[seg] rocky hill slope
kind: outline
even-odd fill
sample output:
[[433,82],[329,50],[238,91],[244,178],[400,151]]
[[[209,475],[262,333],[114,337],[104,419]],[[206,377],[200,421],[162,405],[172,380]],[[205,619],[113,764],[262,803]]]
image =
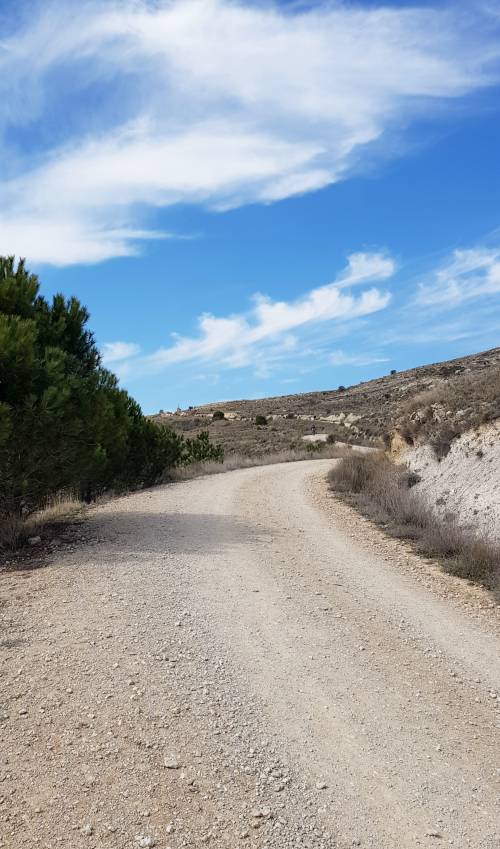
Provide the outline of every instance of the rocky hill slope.
[[[256,454],[296,447],[313,428],[319,433],[330,434],[335,440],[379,446],[392,442],[394,447],[401,438],[406,445],[430,441],[438,455],[445,456],[452,441],[467,429],[500,418],[500,347],[488,351],[449,361],[423,366],[344,388],[254,400],[242,400],[205,405],[171,413],[160,413],[152,417],[156,421],[169,424],[180,432],[193,434],[208,429],[212,440],[221,442],[228,453]],[[266,425],[256,423],[257,415],[266,417]],[[225,418],[213,419],[214,413],[223,413]]]

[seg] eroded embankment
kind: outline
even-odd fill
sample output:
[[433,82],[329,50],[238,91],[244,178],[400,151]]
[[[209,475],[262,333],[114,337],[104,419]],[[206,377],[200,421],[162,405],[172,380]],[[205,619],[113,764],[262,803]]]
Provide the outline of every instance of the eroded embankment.
[[479,537],[487,538],[496,542],[500,542],[500,421],[466,432],[452,442],[448,454],[439,460],[432,447],[426,444],[415,447],[399,453],[399,460],[403,460],[421,479],[415,490],[440,516],[452,515],[460,525],[472,528]]

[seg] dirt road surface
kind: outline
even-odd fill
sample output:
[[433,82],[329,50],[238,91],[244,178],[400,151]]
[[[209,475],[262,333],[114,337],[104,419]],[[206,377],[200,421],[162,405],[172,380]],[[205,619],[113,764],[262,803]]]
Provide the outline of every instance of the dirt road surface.
[[45,569],[0,574],[1,656],[0,709],[0,847],[113,849],[203,847],[347,848],[402,849],[446,846],[497,849],[500,845],[500,656],[499,607],[485,595],[420,563],[399,542],[388,540],[327,493],[325,474],[333,461],[310,461],[238,471],[138,493],[95,509],[83,528],[84,542],[59,550]]

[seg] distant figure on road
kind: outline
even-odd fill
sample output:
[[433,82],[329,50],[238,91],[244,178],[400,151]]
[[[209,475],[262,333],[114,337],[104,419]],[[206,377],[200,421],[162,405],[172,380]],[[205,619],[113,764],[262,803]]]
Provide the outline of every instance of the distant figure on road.
[[316,427],[315,423],[313,423],[311,429],[312,436],[316,434]]

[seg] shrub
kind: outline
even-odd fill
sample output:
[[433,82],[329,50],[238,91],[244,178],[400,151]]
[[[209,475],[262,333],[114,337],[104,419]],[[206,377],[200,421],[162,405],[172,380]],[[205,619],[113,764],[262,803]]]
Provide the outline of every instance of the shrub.
[[223,420],[225,417],[225,413],[221,410],[215,410],[212,416],[213,421],[214,420]]
[[267,418],[263,415],[258,413],[255,417],[255,424],[258,425],[263,426],[267,425]]
[[316,453],[320,453],[323,449],[324,443],[320,442],[308,442],[304,445],[307,452],[312,454]]
[[217,463],[223,463],[224,459],[224,452],[221,445],[213,445],[210,441],[208,432],[203,431],[196,438],[183,440],[180,464],[185,465],[192,463],[208,462]]

